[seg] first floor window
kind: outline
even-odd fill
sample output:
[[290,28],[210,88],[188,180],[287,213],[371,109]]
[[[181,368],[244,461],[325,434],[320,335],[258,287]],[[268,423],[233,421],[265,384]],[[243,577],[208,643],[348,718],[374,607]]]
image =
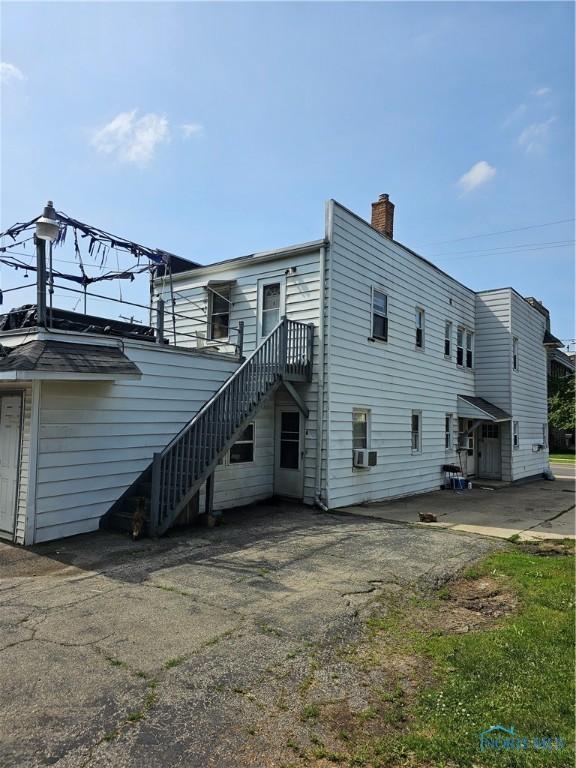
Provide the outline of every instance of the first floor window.
[[254,423],[250,423],[243,431],[238,439],[230,449],[229,458],[230,464],[241,463],[249,463],[254,461]]
[[267,337],[280,321],[280,311],[281,285],[279,282],[269,284],[263,286],[262,295],[262,315],[261,319],[262,331],[262,336]]
[[412,411],[411,422],[411,448],[413,453],[421,452],[421,411]]
[[542,443],[545,449],[546,448],[548,447],[548,425],[549,424],[546,423],[542,424]]
[[456,361],[458,366],[464,366],[464,329],[459,327],[457,330],[457,338],[456,357]]
[[452,448],[452,414],[446,414],[445,419],[445,447],[448,451]]
[[378,289],[374,288],[372,292],[372,337],[384,341],[388,341],[388,326],[387,303],[387,295]]
[[369,411],[365,410],[355,409],[353,412],[353,449],[367,449],[369,436],[368,434],[369,422]]
[[209,307],[209,338],[213,340],[222,339],[227,339],[229,335],[230,307],[230,286],[221,286],[216,290],[210,288]]
[[467,330],[466,335],[466,368],[473,368],[473,333]]
[[445,327],[444,354],[446,358],[451,358],[451,351],[452,329],[452,323],[446,320]]
[[416,308],[415,315],[416,332],[415,339],[415,345],[417,349],[424,349],[425,317],[425,311],[420,308]]
[[514,420],[513,425],[513,446],[515,449],[519,448],[519,422]]

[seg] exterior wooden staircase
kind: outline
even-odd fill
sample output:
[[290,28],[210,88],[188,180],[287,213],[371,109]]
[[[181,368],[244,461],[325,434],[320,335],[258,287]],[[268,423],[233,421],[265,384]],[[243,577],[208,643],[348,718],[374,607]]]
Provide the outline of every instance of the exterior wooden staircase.
[[163,535],[186,510],[204,483],[208,481],[212,489],[212,475],[218,463],[265,403],[283,382],[310,381],[312,372],[313,326],[283,318],[276,327],[160,453],[154,454],[153,461],[114,505],[103,519],[101,526],[118,530],[132,531],[153,536]]

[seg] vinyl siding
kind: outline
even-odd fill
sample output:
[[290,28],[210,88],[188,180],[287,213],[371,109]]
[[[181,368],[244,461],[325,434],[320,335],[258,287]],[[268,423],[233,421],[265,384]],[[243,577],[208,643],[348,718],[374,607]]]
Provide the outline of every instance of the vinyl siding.
[[[300,322],[315,324],[312,382],[294,384],[309,410],[309,417],[305,425],[304,454],[304,503],[313,504],[315,491],[316,441],[318,389],[317,385],[320,356],[317,331],[320,317],[320,255],[318,249],[308,253],[277,258],[263,263],[242,262],[201,274],[195,271],[179,276],[175,283],[176,312],[187,317],[176,317],[177,332],[206,332],[208,320],[208,292],[205,287],[208,280],[235,281],[231,288],[230,341],[236,343],[236,330],[240,321],[244,321],[244,356],[249,355],[258,344],[259,282],[279,280],[285,282],[285,305],[283,309],[287,317]],[[220,464],[216,472],[214,491],[214,507],[222,509],[238,505],[260,500],[273,494],[274,443],[273,436],[273,404],[257,417],[257,432],[261,433],[269,454],[263,456],[258,448],[258,466]],[[276,393],[276,401],[294,402],[283,389]],[[188,336],[177,337],[183,346],[195,346],[197,342]],[[164,298],[168,297],[167,288],[159,282],[158,287]],[[294,275],[285,275],[288,267],[297,267]],[[220,349],[231,349],[224,344]]]
[[547,423],[547,367],[546,350],[543,344],[546,321],[544,317],[515,292],[511,292],[511,336],[518,338],[519,371],[511,371],[511,407],[512,419],[519,422],[519,449],[512,449],[512,481],[540,474],[548,468],[549,457],[548,450],[536,450],[536,446],[542,444],[542,426]]
[[512,345],[511,322],[511,290],[504,290],[479,293],[476,297],[476,394],[509,413],[511,408],[511,365]]
[[124,340],[124,353],[138,365],[143,374],[141,380],[109,382],[41,382],[35,530],[35,542],[97,530],[101,517],[148,465],[154,452],[162,449],[175,434],[234,371],[239,363],[226,356],[170,349]]
[[[456,328],[459,324],[475,332],[475,294],[445,274],[379,233],[337,203],[333,203],[330,257],[330,322],[328,359],[329,401],[328,488],[331,507],[395,497],[439,488],[442,481],[441,465],[458,459],[454,449],[446,451],[444,441],[445,415],[451,413],[456,421],[458,394],[474,394],[474,371],[457,367],[455,355]],[[371,411],[371,448],[378,450],[378,467],[361,471],[352,467],[352,412],[353,408],[365,408]],[[371,341],[371,286],[381,288],[388,296],[388,342]],[[422,411],[422,452],[414,455],[411,449],[411,415],[413,410]],[[415,349],[415,307],[425,309],[425,349]],[[446,321],[452,321],[453,339],[451,360],[444,358],[444,330]]]
[[14,542],[18,544],[25,544],[26,509],[29,487],[30,463],[30,442],[32,402],[32,385],[15,382],[11,384],[0,384],[0,395],[3,391],[13,393],[21,392],[22,396],[20,454],[16,508]]

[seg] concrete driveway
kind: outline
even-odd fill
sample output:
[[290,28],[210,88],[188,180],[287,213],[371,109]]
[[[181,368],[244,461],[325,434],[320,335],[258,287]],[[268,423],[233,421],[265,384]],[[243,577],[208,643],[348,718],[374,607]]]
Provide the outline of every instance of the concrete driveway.
[[[344,513],[379,519],[384,521],[446,529],[506,539],[513,536],[519,540],[575,538],[574,499],[574,482],[570,475],[557,476],[555,481],[538,480],[511,486],[494,483],[481,484],[469,491],[439,491],[390,502],[367,504],[344,508]],[[433,513],[438,522],[420,523],[420,513]]]
[[[359,637],[370,601],[403,594],[417,583],[439,584],[499,544],[482,537],[394,525],[364,518],[321,514],[296,506],[271,505],[229,515],[220,529],[196,529],[159,541],[132,542],[111,532],[79,537],[27,550],[0,544],[0,708],[0,766],[28,768],[51,765],[61,768],[136,768],[276,766],[291,763],[290,740],[299,726],[298,717],[291,719],[286,696],[297,698],[312,685],[324,686],[331,697],[348,696],[355,680],[324,673],[318,654],[328,647],[337,649]],[[361,687],[355,694],[358,708],[364,706]]]

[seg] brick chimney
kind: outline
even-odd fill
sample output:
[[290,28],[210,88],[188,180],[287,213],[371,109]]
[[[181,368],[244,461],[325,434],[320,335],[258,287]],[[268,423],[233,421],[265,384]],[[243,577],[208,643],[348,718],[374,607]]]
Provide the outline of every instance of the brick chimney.
[[391,239],[393,238],[394,205],[389,199],[389,194],[381,194],[377,202],[372,203],[372,212],[371,225],[376,229]]

